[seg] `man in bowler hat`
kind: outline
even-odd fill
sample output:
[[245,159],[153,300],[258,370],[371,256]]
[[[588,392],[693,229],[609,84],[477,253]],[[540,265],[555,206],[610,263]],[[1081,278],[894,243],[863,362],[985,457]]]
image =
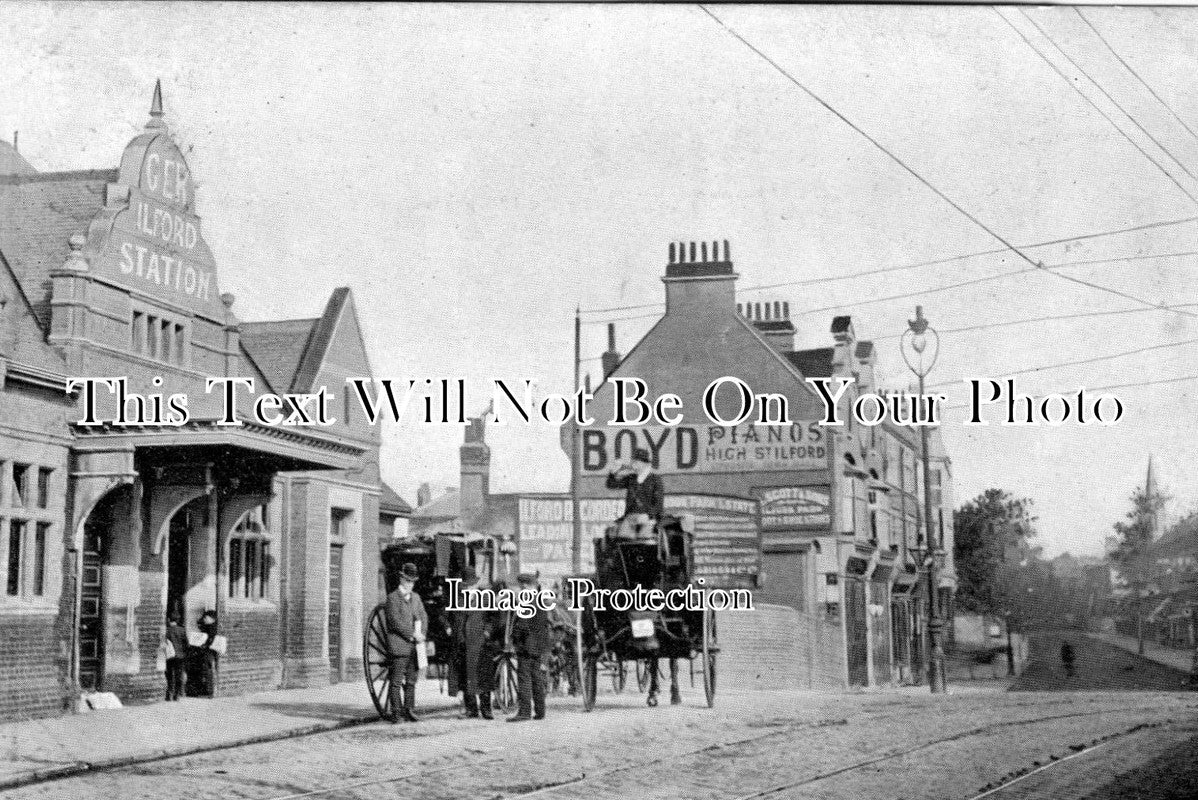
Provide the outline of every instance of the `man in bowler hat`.
[[[418,671],[416,647],[418,642],[423,642],[428,631],[428,619],[421,597],[413,590],[419,572],[414,564],[409,562],[402,565],[397,588],[387,595],[385,609],[388,649],[391,655],[390,672],[390,722],[395,723],[401,719],[415,723],[418,719],[414,712],[416,683]],[[403,690],[401,707],[400,692],[401,684]]]
[[[471,609],[452,612],[450,621],[456,666],[463,690],[463,699],[466,718],[493,719],[491,701],[491,694],[494,688],[496,650],[493,645],[494,631],[500,623],[497,612],[484,610]],[[480,580],[475,568],[467,566],[462,571],[461,586],[464,593],[476,589]]]
[[[516,616],[512,631],[512,640],[515,647],[518,661],[517,715],[509,718],[507,722],[520,722],[532,719],[540,720],[545,718],[545,700],[548,666],[546,662],[553,646],[548,613],[534,605],[534,614],[528,618]],[[523,572],[517,579],[521,590],[538,590],[537,577]]]

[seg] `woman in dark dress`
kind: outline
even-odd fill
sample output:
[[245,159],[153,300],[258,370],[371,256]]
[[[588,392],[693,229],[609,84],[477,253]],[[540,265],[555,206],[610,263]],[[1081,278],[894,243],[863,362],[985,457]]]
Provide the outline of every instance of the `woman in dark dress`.
[[219,655],[213,647],[218,631],[216,612],[212,610],[206,610],[197,622],[198,629],[205,637],[205,641],[198,646],[190,647],[188,652],[187,695],[194,697],[214,697],[216,686],[216,674]]

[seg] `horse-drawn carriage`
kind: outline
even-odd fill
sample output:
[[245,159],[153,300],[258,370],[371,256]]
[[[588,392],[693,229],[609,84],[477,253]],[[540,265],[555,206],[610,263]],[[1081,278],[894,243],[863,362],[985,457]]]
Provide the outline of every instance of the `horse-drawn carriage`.
[[663,515],[658,524],[638,527],[626,523],[609,527],[603,537],[594,540],[596,573],[588,577],[599,590],[657,590],[680,599],[700,597],[704,600],[697,610],[692,602],[677,610],[666,607],[659,611],[639,609],[614,610],[614,604],[605,602],[602,609],[588,597],[571,605],[580,607],[576,642],[585,710],[593,709],[596,699],[600,664],[612,674],[613,688],[621,691],[627,678],[627,662],[635,662],[639,687],[649,690],[648,705],[657,705],[659,659],[669,659],[673,697],[677,697],[677,660],[688,660],[693,684],[697,658],[708,706],[714,706],[716,686],[717,627],[714,612],[709,608],[702,588],[692,585],[695,571],[693,517]]
[[[448,579],[461,578],[464,570],[468,566],[489,583],[494,583],[500,544],[493,537],[471,532],[439,532],[434,534],[417,536],[389,545],[381,552],[383,593],[389,593],[397,587],[401,565],[410,562],[416,566],[418,574],[414,590],[422,598],[429,621],[429,629],[425,634],[428,645],[428,677],[451,680],[454,652],[447,608],[449,598]],[[384,605],[381,601],[368,617],[363,646],[363,664],[370,695],[380,716],[386,717],[389,711],[390,676]],[[496,679],[496,705],[503,710],[513,707],[515,702],[516,678],[515,657],[510,647],[497,642]]]

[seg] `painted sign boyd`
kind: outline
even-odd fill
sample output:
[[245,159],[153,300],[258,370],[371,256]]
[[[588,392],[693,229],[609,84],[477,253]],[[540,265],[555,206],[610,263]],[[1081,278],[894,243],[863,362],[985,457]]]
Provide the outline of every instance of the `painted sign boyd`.
[[816,421],[762,426],[748,423],[737,426],[703,425],[656,426],[585,428],[581,430],[581,468],[584,474],[611,471],[621,462],[630,458],[635,446],[649,450],[655,469],[662,473],[688,473],[810,469],[827,468],[827,441],[825,432]]

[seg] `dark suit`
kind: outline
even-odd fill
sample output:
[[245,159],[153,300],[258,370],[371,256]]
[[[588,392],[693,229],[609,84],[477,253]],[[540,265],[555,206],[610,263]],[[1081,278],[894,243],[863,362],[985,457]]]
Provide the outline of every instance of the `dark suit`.
[[420,622],[423,637],[428,636],[428,618],[421,599],[414,590],[406,600],[397,589],[387,595],[385,611],[388,650],[391,657],[390,670],[391,693],[390,698],[392,713],[398,715],[400,700],[399,686],[403,686],[408,696],[404,704],[410,709],[414,703],[415,686],[418,675],[415,635],[415,623]]
[[450,695],[459,687],[463,690],[465,708],[472,713],[481,707],[490,710],[490,693],[494,690],[495,660],[498,651],[494,645],[495,632],[503,627],[498,613],[478,610],[452,612],[450,619],[454,652],[454,668],[450,685]]
[[664,512],[664,501],[665,497],[664,486],[659,476],[652,473],[648,474],[643,481],[638,481],[636,474],[629,474],[618,478],[615,473],[609,473],[606,483],[608,489],[625,489],[625,515],[646,514],[655,520],[660,519]]
[[518,658],[518,716],[542,718],[545,714],[545,700],[547,677],[546,657],[551,653],[553,646],[549,613],[538,608],[531,618],[516,617],[512,631],[512,639]]

